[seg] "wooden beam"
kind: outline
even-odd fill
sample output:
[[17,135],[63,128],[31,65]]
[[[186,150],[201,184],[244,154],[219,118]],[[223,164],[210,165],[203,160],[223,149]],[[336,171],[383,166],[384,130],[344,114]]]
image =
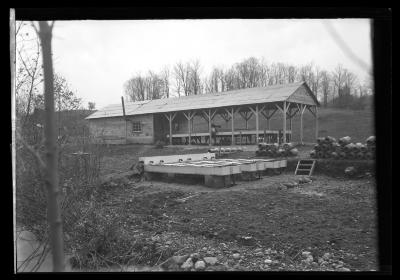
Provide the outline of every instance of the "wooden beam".
[[234,109],[232,106],[231,110],[229,110],[226,108],[224,108],[225,111],[228,116],[232,118],[233,113],[232,115],[232,113]]
[[225,112],[220,112],[219,114],[221,117],[222,118],[227,122],[229,121],[231,117],[230,114],[229,114]]
[[278,109],[275,108],[268,116],[269,119],[276,113]]
[[208,121],[209,115],[208,113],[205,109],[202,113],[204,114],[202,115],[205,115]]
[[270,128],[270,120],[271,118],[275,113],[278,109],[276,108],[273,109],[271,113],[269,108],[264,108],[264,109],[259,112],[266,118],[267,129],[269,130]]
[[288,104],[287,110],[291,109],[292,105],[296,104],[295,103],[287,101],[287,106]]
[[188,120],[190,120],[190,112],[187,113],[187,115],[184,111],[183,114],[186,118]]
[[257,113],[256,112],[256,110],[254,109],[250,106],[248,107],[253,114]]
[[267,108],[266,110],[260,111],[261,115],[265,117],[264,118],[268,119],[268,114],[269,110]]
[[211,117],[211,121],[213,119],[217,111],[216,108],[213,112],[212,109],[208,109],[208,113],[207,111],[203,111],[203,114],[207,117],[205,118],[210,119]]
[[217,112],[217,109],[213,110],[215,111],[213,113],[211,108],[210,111],[211,113],[212,111],[211,115],[211,119],[212,121],[214,117]]
[[200,115],[204,120],[208,122],[208,115],[206,111],[202,111]]
[[239,111],[239,113],[245,121],[246,127],[247,130],[248,128],[248,121],[252,116],[253,112],[252,114],[252,111]]
[[232,117],[233,117],[233,115],[239,111],[239,108],[235,109],[234,107],[231,107],[231,109],[224,108],[224,109],[229,116]]
[[316,113],[312,111],[312,107],[310,106],[311,107],[307,107],[307,108],[311,113],[314,117],[316,117]]
[[[297,108],[296,107],[293,113],[288,112],[290,113],[287,115],[291,118],[293,118],[300,110]],[[292,109],[294,108],[290,108],[290,112]]]
[[239,111],[239,114],[247,121],[251,118],[253,113],[250,111]]
[[177,112],[173,112],[173,113],[170,112],[169,114],[172,121],[174,120],[177,114]]
[[284,112],[284,109],[277,104],[275,104],[276,108],[280,110],[282,112]]
[[165,113],[163,114],[168,121],[170,120],[169,116],[167,116],[169,115]]

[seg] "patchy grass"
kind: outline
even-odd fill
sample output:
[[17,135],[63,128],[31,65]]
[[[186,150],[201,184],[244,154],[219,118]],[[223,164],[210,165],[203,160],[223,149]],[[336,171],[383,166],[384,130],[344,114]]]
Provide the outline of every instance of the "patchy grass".
[[[90,219],[97,224],[113,224],[109,228],[117,233],[111,235],[107,242],[103,239],[96,244],[113,244],[99,248],[93,245],[91,250],[108,257],[123,264],[130,263],[146,265],[158,264],[176,252],[185,249],[188,236],[201,240],[210,244],[226,243],[235,248],[245,246],[240,244],[241,236],[252,236],[258,246],[286,252],[280,261],[295,263],[300,266],[301,258],[298,253],[303,250],[308,250],[317,258],[328,252],[334,255],[340,255],[340,259],[350,270],[366,270],[377,269],[375,185],[373,181],[364,179],[350,181],[322,176],[317,176],[315,181],[302,187],[291,189],[282,188],[281,182],[293,180],[293,175],[284,174],[250,182],[242,182],[232,188],[215,190],[201,186],[159,182],[143,182],[131,183],[123,187],[104,187],[97,198],[96,216],[103,220]],[[164,245],[168,240],[154,242],[155,238],[171,233],[178,235],[171,245]],[[191,238],[193,245],[188,253],[202,249]],[[247,269],[254,270],[252,257],[249,253]],[[178,199],[195,195],[184,202]],[[98,230],[104,235],[107,230]],[[140,244],[132,247],[128,244]]]
[[[103,184],[97,191],[93,201],[92,213],[71,238],[75,244],[75,265],[99,269],[99,265],[109,265],[117,263],[123,265],[158,265],[174,254],[191,253],[201,251],[202,247],[215,248],[215,254],[229,265],[233,265],[230,256],[234,250],[241,252],[246,256],[241,268],[247,270],[260,270],[260,261],[253,254],[252,247],[272,248],[283,253],[279,262],[294,265],[293,270],[319,269],[306,267],[301,263],[301,250],[311,251],[315,259],[328,252],[337,257],[348,269],[361,271],[377,269],[377,242],[375,182],[372,178],[349,180],[316,174],[314,182],[290,190],[280,184],[294,179],[292,174],[286,173],[277,176],[265,177],[261,180],[249,182],[239,182],[234,187],[216,190],[205,187],[201,182],[166,183],[161,181],[139,182],[126,180],[116,184]],[[125,146],[110,146],[104,153],[102,164],[102,174],[106,175],[126,171],[141,156],[146,156],[206,152],[208,147],[191,149],[179,147],[168,147],[160,150],[152,146],[129,145]],[[241,243],[241,236],[251,236],[256,242],[250,247]],[[240,157],[250,157],[255,152],[243,152]],[[301,152],[306,153],[309,147],[301,147]],[[229,249],[220,248],[219,244],[225,244]],[[183,202],[180,198],[192,197]],[[280,270],[286,270],[289,266],[285,266]]]

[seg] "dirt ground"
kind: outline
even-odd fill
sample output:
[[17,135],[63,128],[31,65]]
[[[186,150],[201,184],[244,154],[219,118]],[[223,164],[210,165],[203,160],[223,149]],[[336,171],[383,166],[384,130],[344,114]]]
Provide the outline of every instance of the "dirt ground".
[[[108,187],[105,196],[102,211],[112,219],[118,219],[122,230],[134,236],[143,236],[161,245],[165,253],[157,257],[158,261],[153,263],[147,262],[142,265],[157,265],[171,255],[197,252],[205,256],[216,256],[220,265],[212,269],[219,270],[335,270],[367,271],[378,269],[375,182],[373,177],[353,180],[328,177],[324,175],[315,175],[312,182],[289,189],[281,184],[296,179],[292,172],[285,172],[281,175],[267,176],[255,181],[238,182],[234,187],[222,189],[212,189],[204,186],[200,178],[193,177],[177,182],[130,180]],[[128,171],[130,166],[141,156],[166,154],[207,152],[207,146],[196,150],[180,147],[158,149],[148,146],[131,145],[127,146],[111,147],[102,162],[102,172],[105,177]],[[311,252],[314,262],[305,262],[301,254],[305,251]],[[243,152],[242,157],[250,157],[254,152]],[[241,255],[239,259],[231,258],[234,253]],[[321,258],[327,253],[329,257],[327,260]]]

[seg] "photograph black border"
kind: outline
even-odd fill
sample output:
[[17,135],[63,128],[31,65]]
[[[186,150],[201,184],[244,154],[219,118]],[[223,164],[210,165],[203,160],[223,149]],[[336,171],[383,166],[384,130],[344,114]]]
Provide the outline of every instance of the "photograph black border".
[[[176,19],[216,19],[239,18],[246,19],[265,18],[372,18],[372,32],[373,60],[375,95],[375,129],[377,140],[376,170],[378,211],[379,239],[379,261],[380,271],[364,273],[336,273],[340,275],[391,275],[392,267],[392,10],[388,8],[364,7],[271,7],[249,6],[235,6],[183,7],[178,4],[174,6],[164,6],[153,7],[147,6],[125,7],[67,7],[52,7],[30,8],[16,7],[16,20],[80,20],[91,19],[95,20]],[[12,206],[12,188],[8,188],[4,197],[11,198],[3,205],[9,211]],[[9,147],[7,156],[11,159],[11,122],[9,121],[10,137],[3,147]],[[5,116],[4,120],[10,120],[11,112],[4,110]],[[308,272],[304,275],[320,275],[320,273]],[[7,28],[9,25],[9,7],[7,13]],[[4,76],[10,81],[10,71]],[[13,274],[13,258],[10,258],[12,265],[10,270]],[[6,232],[11,233],[12,221],[7,219],[11,224],[11,228]],[[11,165],[8,165],[10,171],[6,174],[11,174]],[[333,274],[326,272],[323,277]],[[172,276],[169,272],[163,276]],[[9,53],[9,43],[6,49]],[[294,273],[282,272],[289,275]],[[11,86],[10,91],[9,95],[11,99]],[[12,209],[9,217],[12,216]],[[13,243],[11,249],[13,253]],[[261,274],[271,274],[266,272]],[[299,272],[294,274],[304,274]],[[281,273],[271,273],[277,275]],[[240,275],[243,273],[234,273]]]

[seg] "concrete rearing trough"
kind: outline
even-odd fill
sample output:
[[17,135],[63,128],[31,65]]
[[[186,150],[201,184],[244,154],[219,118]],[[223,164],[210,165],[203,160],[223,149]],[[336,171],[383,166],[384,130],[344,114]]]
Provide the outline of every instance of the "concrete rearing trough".
[[209,187],[219,188],[228,187],[234,184],[236,179],[248,180],[252,180],[260,177],[263,172],[269,169],[281,170],[287,166],[287,161],[284,159],[216,159],[215,153],[204,153],[202,154],[195,154],[177,155],[163,156],[143,157],[139,158],[139,162],[143,162],[144,166],[145,178],[148,180],[152,180],[155,174],[166,174],[170,179],[174,178],[176,174],[197,175],[204,175],[204,184]]

